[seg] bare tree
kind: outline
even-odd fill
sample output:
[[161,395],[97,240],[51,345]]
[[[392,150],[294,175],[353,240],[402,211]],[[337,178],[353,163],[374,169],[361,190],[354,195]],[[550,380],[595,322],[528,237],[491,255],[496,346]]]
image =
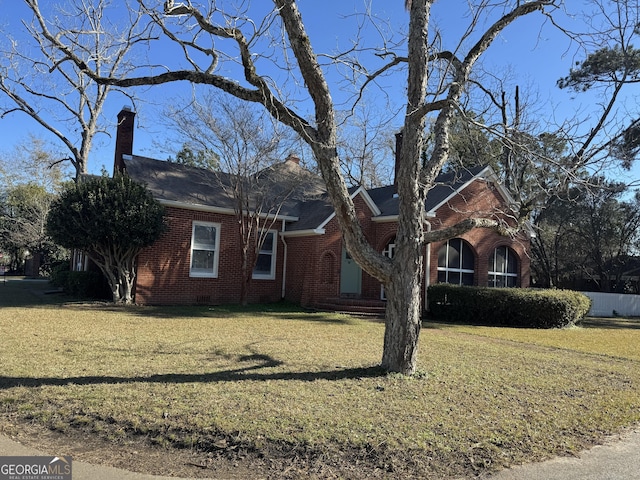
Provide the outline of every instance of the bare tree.
[[388,185],[393,182],[393,165],[388,159],[394,158],[395,142],[392,129],[385,115],[371,107],[365,106],[350,114],[349,123],[345,122],[338,130],[338,151],[343,170],[343,174],[348,185],[370,188]]
[[[62,142],[69,156],[54,161],[69,161],[73,166],[77,176],[87,173],[88,160],[96,135],[108,132],[102,117],[102,112],[110,92],[115,88],[110,85],[96,83],[82,71],[85,66],[100,75],[117,77],[132,69],[126,55],[136,43],[148,40],[149,34],[141,25],[141,12],[132,7],[124,10],[126,17],[122,23],[128,26],[124,31],[117,31],[108,17],[109,3],[105,0],[86,2],[77,0],[67,2],[56,11],[52,10],[47,20],[48,24],[60,34],[54,42],[41,33],[40,24],[45,21],[38,0],[24,0],[36,16],[31,24],[23,20],[23,26],[33,42],[6,37],[3,55],[4,60],[0,68],[0,91],[6,101],[0,108],[0,119],[18,111],[27,115]],[[69,61],[66,55],[55,47],[57,41],[63,42],[72,48],[80,64]]]
[[633,45],[637,38],[640,13],[637,2],[625,0],[592,0],[589,4],[594,10],[586,13],[585,23],[591,27],[586,31],[574,32],[564,27],[565,32],[581,47],[584,58],[577,61],[567,76],[558,80],[558,88],[574,90],[577,95],[586,91],[596,92],[595,102],[598,109],[593,115],[593,120],[586,122],[575,120],[564,125],[562,132],[570,147],[572,163],[602,172],[602,167],[610,166],[611,162],[602,162],[603,158],[619,157],[624,168],[629,169],[638,152],[634,139],[638,122],[638,111],[630,107],[624,95],[629,86],[640,83],[640,50]]
[[58,193],[62,183],[70,179],[70,171],[62,164],[54,164],[59,152],[51,147],[43,138],[32,135],[28,135],[26,139],[17,144],[10,151],[4,152],[0,155],[0,190],[31,182],[51,193]]
[[62,255],[61,249],[52,242],[45,230],[46,218],[56,194],[60,191],[63,181],[68,178],[59,164],[49,167],[56,155],[47,149],[44,140],[31,136],[27,141],[19,145],[12,151],[0,157],[0,249],[11,255],[11,264],[14,268],[18,267],[27,251],[40,260],[40,266],[46,270],[50,265],[51,261],[59,259]]
[[320,193],[319,177],[299,166],[300,158],[292,153],[283,164],[282,159],[299,143],[289,130],[276,123],[253,105],[221,92],[208,92],[199,99],[193,99],[186,108],[170,107],[165,115],[171,131],[180,136],[198,151],[211,152],[219,160],[219,169],[216,169],[217,185],[233,202],[238,228],[238,235],[241,254],[240,261],[243,281],[240,296],[240,304],[247,305],[253,278],[264,270],[265,265],[258,265],[265,242],[271,243],[277,240],[272,230],[277,227],[278,215],[283,207],[289,202],[302,200]]
[[37,256],[40,262],[54,247],[45,230],[47,216],[55,195],[33,182],[15,186],[7,190],[6,197],[0,197],[0,246],[12,253],[12,263],[19,264],[19,253]]
[[[386,327],[381,365],[387,370],[411,375],[416,369],[421,317],[420,298],[425,244],[449,238],[476,227],[504,229],[505,225],[497,218],[471,217],[452,227],[426,232],[423,206],[426,194],[447,161],[450,149],[449,130],[453,117],[470,81],[475,64],[501,31],[521,17],[539,12],[550,13],[556,3],[551,0],[519,2],[501,1],[473,6],[469,29],[455,51],[437,48],[438,42],[430,34],[431,0],[413,0],[410,4],[408,34],[398,50],[388,43],[375,55],[379,63],[368,71],[359,61],[345,62],[346,56],[321,57],[359,67],[360,86],[363,91],[375,84],[375,80],[398,68],[406,72],[402,86],[406,96],[402,143],[397,168],[397,186],[399,198],[399,214],[395,258],[387,258],[370,245],[362,231],[340,167],[338,151],[338,122],[328,77],[309,36],[295,0],[274,0],[275,9],[261,18],[250,19],[245,12],[222,11],[213,3],[202,9],[192,3],[167,3],[164,9],[159,3],[140,0],[153,20],[163,31],[165,38],[174,42],[185,55],[185,63],[176,68],[160,71],[150,69],[139,76],[120,78],[101,74],[83,63],[72,45],[57,36],[43,20],[40,25],[42,33],[64,55],[77,65],[96,82],[125,87],[159,84],[184,80],[218,88],[244,101],[261,104],[276,119],[294,130],[311,148],[329,193],[348,250],[364,270],[382,282],[387,298]],[[286,82],[273,80],[262,68],[270,60],[284,66],[277,71],[293,82],[312,104],[312,118],[307,119],[303,110],[282,92]],[[428,116],[433,119],[434,144],[427,159],[421,158],[425,145],[425,128]],[[365,46],[351,52],[366,54]]]

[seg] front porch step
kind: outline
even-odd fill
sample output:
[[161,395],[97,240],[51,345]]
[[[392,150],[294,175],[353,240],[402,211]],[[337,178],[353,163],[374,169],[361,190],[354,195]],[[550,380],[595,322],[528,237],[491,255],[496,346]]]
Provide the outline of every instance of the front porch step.
[[386,308],[386,303],[381,300],[356,298],[345,298],[337,297],[328,299],[315,305],[315,308],[321,310],[360,315],[378,317],[384,317]]

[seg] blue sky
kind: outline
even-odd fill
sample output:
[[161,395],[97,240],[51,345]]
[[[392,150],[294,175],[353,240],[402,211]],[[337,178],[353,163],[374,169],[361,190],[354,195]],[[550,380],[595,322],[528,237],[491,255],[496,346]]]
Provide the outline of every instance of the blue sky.
[[[533,14],[511,26],[498,37],[483,60],[484,69],[500,78],[510,71],[510,88],[519,84],[523,98],[535,98],[535,107],[531,111],[541,125],[558,123],[579,113],[584,116],[590,111],[597,98],[590,94],[580,94],[559,90],[555,81],[567,74],[574,61],[583,58],[572,43],[539,14]],[[313,43],[318,50],[333,50],[349,45],[355,31],[354,25],[362,18],[352,14],[364,11],[366,2],[362,0],[300,0],[300,8]],[[138,107],[137,128],[135,136],[134,153],[165,158],[169,155],[154,146],[154,141],[165,136],[164,128],[155,120],[160,107],[141,103]],[[469,20],[461,14],[460,6],[467,3],[463,0],[440,0],[434,5],[432,21],[441,26],[445,48],[454,48]],[[7,153],[30,133],[48,139],[53,138],[24,114],[14,113],[0,120],[0,150]],[[390,31],[401,32],[405,30],[408,17],[401,0],[373,0],[370,5],[382,28],[388,20]],[[18,38],[21,34],[21,20],[28,13],[22,3],[14,0],[0,0],[0,28]],[[99,172],[103,165],[110,171],[113,159],[114,125],[111,137],[101,135],[97,139],[89,167],[92,172]],[[183,85],[150,89],[142,95],[153,103],[174,97],[178,91],[189,92],[188,86]],[[104,113],[107,120],[113,123],[121,107],[130,103],[124,96],[115,94],[110,100]],[[377,39],[378,31],[369,27],[363,33],[366,40]],[[399,83],[388,85],[388,91],[397,97],[402,94]],[[640,168],[636,168],[626,177],[633,180],[640,179]],[[631,91],[625,105],[631,107],[636,104]],[[580,20],[563,17],[562,21],[573,26]],[[334,90],[335,100],[339,100],[339,90]]]

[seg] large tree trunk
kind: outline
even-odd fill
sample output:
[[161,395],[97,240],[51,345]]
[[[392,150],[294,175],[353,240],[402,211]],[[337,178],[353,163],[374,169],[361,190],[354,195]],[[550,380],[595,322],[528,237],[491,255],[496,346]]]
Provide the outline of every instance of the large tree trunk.
[[422,249],[424,238],[424,203],[425,191],[419,186],[425,117],[414,113],[424,104],[428,72],[427,28],[430,11],[430,3],[423,0],[411,3],[410,31],[408,49],[410,59],[420,58],[421,61],[410,61],[408,70],[407,107],[400,151],[396,153],[396,181],[399,203],[398,230],[396,236],[396,248],[390,280],[384,284],[387,298],[386,321],[382,366],[386,371],[412,375],[416,371],[418,346],[421,323],[421,294]]
[[[245,244],[242,250],[241,269],[241,273],[242,277],[240,289],[240,306],[247,306],[248,302],[252,272],[249,267],[248,250]],[[245,239],[241,237],[241,241],[245,242]]]
[[135,260],[137,256],[137,250],[133,249],[126,252],[116,251],[111,251],[108,247],[104,250],[100,251],[95,250],[89,253],[89,257],[99,268],[107,280],[112,296],[112,302],[119,304],[132,304],[134,300],[134,288],[136,272]]
[[123,269],[119,271],[119,282],[118,286],[119,294],[119,298],[118,303],[126,304],[128,305],[133,303],[134,299],[133,293],[134,289],[135,275],[135,266],[132,266],[132,269]]
[[415,373],[417,362],[419,336],[421,328],[421,268],[422,262],[420,258],[417,262],[413,261],[395,270],[390,283],[384,286],[387,299],[382,367],[389,372],[396,372],[408,375]]

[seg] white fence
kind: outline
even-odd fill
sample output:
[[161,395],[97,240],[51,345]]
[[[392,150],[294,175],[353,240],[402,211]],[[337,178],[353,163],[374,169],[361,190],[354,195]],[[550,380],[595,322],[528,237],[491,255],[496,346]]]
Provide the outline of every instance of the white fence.
[[[592,301],[592,305],[588,315],[598,317],[629,316],[640,316],[640,295],[632,295],[611,293],[589,292],[580,292],[590,297]],[[614,311],[616,312],[614,316]]]

